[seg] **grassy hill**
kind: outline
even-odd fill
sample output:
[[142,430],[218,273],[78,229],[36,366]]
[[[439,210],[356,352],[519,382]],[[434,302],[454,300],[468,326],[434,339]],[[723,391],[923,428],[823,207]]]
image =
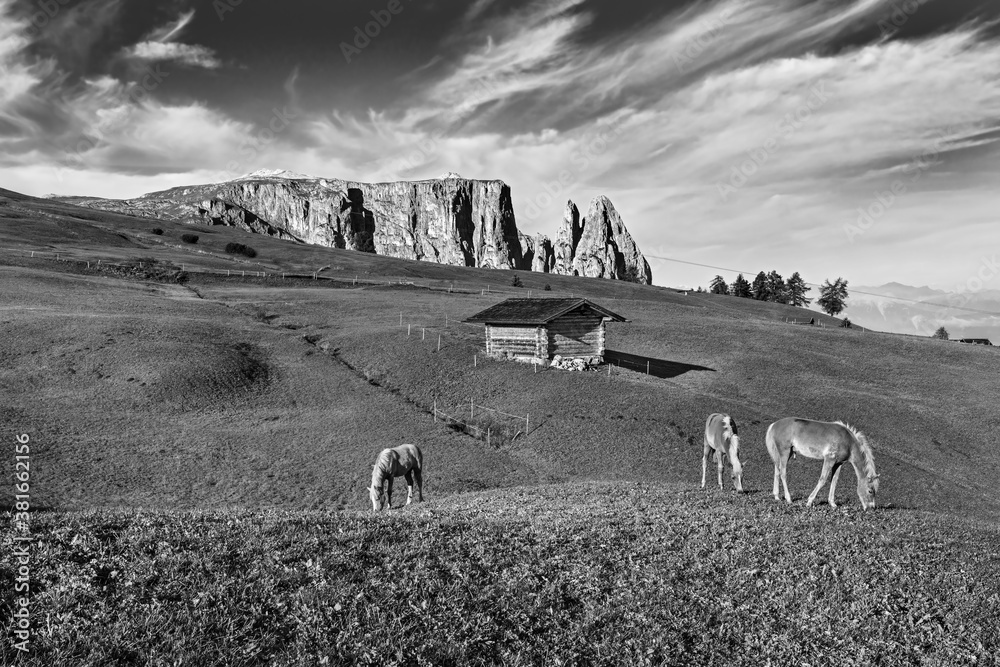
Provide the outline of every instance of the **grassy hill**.
[[[779,664],[982,664],[996,647],[996,555],[1000,453],[992,443],[1000,418],[995,399],[1000,356],[989,348],[845,329],[785,324],[803,312],[787,306],[598,280],[519,272],[524,288],[509,287],[511,272],[450,267],[277,241],[227,228],[200,228],[110,214],[0,191],[0,417],[6,432],[31,434],[31,503],[35,520],[36,618],[55,618],[57,628],[37,637],[37,664],[208,661],[221,650],[236,664],[312,663],[320,656],[380,664],[496,662],[577,664],[606,662],[730,664],[752,657]],[[653,361],[660,377],[621,367],[576,374],[483,358],[481,328],[460,321],[510,295],[586,296],[629,319],[609,326],[608,348]],[[767,424],[784,416],[848,420],[871,437],[882,482],[878,512],[861,514],[851,469],[841,476],[838,510],[802,507],[819,474],[819,463],[797,459],[789,467],[792,509],[770,499],[772,466],[762,443]],[[373,520],[364,490],[379,449],[412,441],[426,452],[425,506]],[[730,412],[741,426],[747,496],[699,489],[702,427],[709,412]],[[433,418],[433,407],[491,433],[489,442]],[[377,582],[417,567],[398,597]],[[223,252],[232,240],[258,249],[253,261]],[[13,571],[4,563],[2,606],[11,606]],[[123,654],[108,653],[121,637],[136,637]],[[402,635],[410,638],[394,659],[388,641]],[[529,424],[488,412],[483,406],[528,417]],[[182,232],[200,235],[194,245],[180,241]]]
[[36,526],[35,614],[48,620],[34,645],[33,664],[432,665],[556,664],[701,665],[995,665],[1000,642],[996,620],[1000,612],[1000,535],[995,528],[910,510],[802,512],[760,497],[705,492],[687,485],[591,482],[454,495],[376,518],[361,512],[93,512],[41,516]]

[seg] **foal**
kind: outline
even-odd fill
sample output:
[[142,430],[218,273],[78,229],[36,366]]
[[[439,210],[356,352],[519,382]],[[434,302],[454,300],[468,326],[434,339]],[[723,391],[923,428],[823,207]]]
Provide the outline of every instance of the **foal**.
[[703,455],[703,474],[701,487],[705,488],[708,460],[713,451],[717,463],[718,475],[718,482],[720,489],[724,488],[722,479],[725,457],[729,459],[732,469],[731,476],[736,490],[742,493],[742,464],[739,458],[739,442],[738,429],[735,421],[727,414],[714,413],[708,417],[705,428],[705,435]]
[[[379,512],[385,505],[391,510],[391,497],[394,477],[405,477],[408,487],[407,505],[411,504],[413,497],[413,485],[416,481],[419,502],[423,502],[422,489],[422,451],[414,444],[404,444],[397,447],[384,449],[380,454],[373,469],[371,485],[368,489],[374,512]],[[383,493],[383,485],[387,485],[387,493]]]

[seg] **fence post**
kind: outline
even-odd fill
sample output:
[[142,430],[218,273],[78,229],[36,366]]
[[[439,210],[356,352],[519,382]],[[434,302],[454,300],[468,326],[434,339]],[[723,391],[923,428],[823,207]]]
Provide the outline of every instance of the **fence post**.
[[477,354],[474,354],[474,367],[477,367]]
[[649,374],[650,370],[650,362],[651,361],[647,360],[647,374]]
[[425,340],[426,328],[422,328],[422,340]]
[[408,322],[407,327],[407,335],[410,336],[411,328],[411,326]]
[[525,436],[526,434],[527,436],[530,431],[530,413],[526,413],[526,423]]
[[403,322],[403,314],[404,313],[400,312],[400,326],[402,326]]
[[439,334],[438,340],[437,351],[440,352],[441,346],[441,335]]

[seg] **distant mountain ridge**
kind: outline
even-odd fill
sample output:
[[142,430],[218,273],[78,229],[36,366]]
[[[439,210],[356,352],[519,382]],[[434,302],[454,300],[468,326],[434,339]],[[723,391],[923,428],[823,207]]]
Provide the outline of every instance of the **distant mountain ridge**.
[[880,286],[850,286],[846,313],[852,321],[869,328],[897,333],[930,336],[943,325],[952,339],[965,338],[988,338],[1000,345],[1000,290],[955,293],[926,287],[916,287],[891,282]]
[[652,283],[651,270],[609,199],[603,196],[595,199],[588,214],[587,236],[570,253],[589,258],[570,265],[556,263],[552,243],[546,235],[526,236],[517,229],[509,185],[499,180],[472,180],[451,172],[438,179],[382,183],[366,183],[308,176],[285,170],[261,169],[227,182],[177,187],[122,201],[87,197],[55,197],[62,201],[117,213],[178,221],[194,225],[225,225],[286,240],[368,252],[387,256],[455,265],[501,269],[521,269]]

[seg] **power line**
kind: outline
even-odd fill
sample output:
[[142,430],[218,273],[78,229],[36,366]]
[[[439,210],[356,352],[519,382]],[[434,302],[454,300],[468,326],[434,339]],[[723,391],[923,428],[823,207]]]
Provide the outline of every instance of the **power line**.
[[[893,296],[856,290],[849,290],[853,293],[911,303],[926,306],[954,310],[959,310],[979,314],[1000,317],[1000,313],[959,306],[955,306]],[[755,272],[724,267],[653,255],[644,255],[645,257],[665,261],[713,269],[737,274],[756,275]],[[821,289],[823,285],[802,281],[807,285]]]

